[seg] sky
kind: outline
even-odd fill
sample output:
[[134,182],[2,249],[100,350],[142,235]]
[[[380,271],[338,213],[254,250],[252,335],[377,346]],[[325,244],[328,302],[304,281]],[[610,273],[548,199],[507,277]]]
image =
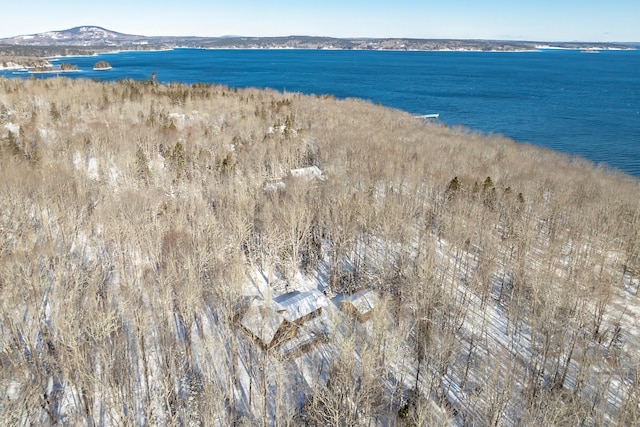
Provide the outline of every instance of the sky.
[[227,1],[205,0],[174,0],[169,2],[160,0],[103,0],[96,2],[89,0],[31,0],[3,2],[0,38],[64,29],[85,25],[94,25],[124,33],[151,36],[222,36],[226,35],[267,36],[307,35],[341,37],[386,37],[484,39],[546,41],[640,42],[640,0],[541,0],[537,1],[523,0],[331,0],[316,1],[295,0],[237,0]]

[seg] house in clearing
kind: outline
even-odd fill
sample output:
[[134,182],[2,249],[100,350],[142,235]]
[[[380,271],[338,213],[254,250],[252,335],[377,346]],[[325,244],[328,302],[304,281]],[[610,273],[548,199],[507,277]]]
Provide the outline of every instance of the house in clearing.
[[271,300],[254,299],[251,303],[241,319],[240,324],[249,334],[253,336],[264,349],[270,349],[295,340],[307,343],[316,336],[322,336],[310,328],[304,328],[305,323],[319,316],[327,303],[326,297],[318,292],[300,292],[296,291],[281,295]]
[[248,333],[254,337],[263,348],[268,349],[273,347],[279,343],[291,338],[295,335],[295,325],[285,320],[280,311],[279,305],[270,300],[264,300],[255,298],[250,304],[241,319],[240,324]]
[[305,322],[321,314],[322,308],[326,307],[327,303],[326,297],[318,292],[304,291],[305,292],[294,291],[279,296],[273,299],[280,307],[281,313],[287,321],[300,325]]
[[340,304],[340,311],[353,315],[361,323],[367,321],[371,316],[376,306],[378,305],[379,301],[378,297],[374,291],[370,289],[365,289],[344,297]]

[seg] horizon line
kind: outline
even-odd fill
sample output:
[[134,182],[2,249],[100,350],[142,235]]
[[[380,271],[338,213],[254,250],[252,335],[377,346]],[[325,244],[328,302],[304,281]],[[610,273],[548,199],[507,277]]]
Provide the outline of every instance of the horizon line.
[[533,43],[578,43],[583,44],[590,43],[613,44],[640,44],[640,40],[634,41],[609,41],[587,40],[554,40],[493,38],[471,37],[457,38],[459,37],[426,37],[404,36],[340,36],[301,34],[278,35],[264,35],[260,36],[252,35],[237,35],[233,34],[215,35],[151,35],[127,33],[98,25],[81,25],[59,30],[51,30],[40,32],[16,35],[5,37],[0,37],[0,40],[29,36],[33,36],[53,32],[63,32],[85,27],[92,28],[96,28],[126,36],[130,36],[150,38],[214,38],[218,39],[231,38],[284,38],[295,37],[328,38],[342,40],[391,40],[396,39],[419,40],[479,41],[496,42]]

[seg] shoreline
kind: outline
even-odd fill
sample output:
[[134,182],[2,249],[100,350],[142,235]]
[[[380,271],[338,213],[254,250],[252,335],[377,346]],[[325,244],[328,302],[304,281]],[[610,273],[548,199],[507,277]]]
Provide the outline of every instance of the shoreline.
[[87,58],[96,57],[102,55],[108,55],[119,54],[129,52],[158,52],[171,51],[177,49],[177,46],[172,48],[156,49],[127,49],[113,50],[102,52],[95,52],[91,54],[81,55],[60,55],[48,56],[41,58],[48,60],[56,62],[62,59],[71,58]]
[[52,70],[34,71],[29,69],[28,72],[30,74],[50,74],[71,73],[80,72],[83,71],[78,69],[74,70],[62,70],[56,69]]
[[309,47],[289,47],[285,46],[277,47],[214,47],[192,46],[177,46],[168,48],[148,49],[121,49],[95,53],[84,55],[59,55],[43,57],[43,59],[54,61],[66,58],[77,58],[98,57],[104,55],[113,55],[125,53],[129,53],[164,52],[178,50],[199,50],[224,51],[235,50],[242,51],[255,50],[276,51],[289,50],[311,51],[315,50],[324,51],[398,52],[456,52],[467,53],[471,52],[476,53],[532,53],[552,50],[575,51],[586,51],[613,52],[636,51],[639,49],[633,48],[617,48],[590,46],[586,47],[574,47],[568,48],[549,45],[538,45],[533,48],[504,50],[498,49],[485,50],[481,49],[455,48],[429,49],[390,49],[385,48],[375,49],[351,49],[327,47],[321,47],[317,48]]
[[282,51],[280,50],[320,51],[371,52],[467,52],[490,53],[508,53],[537,52],[541,49],[503,50],[494,50],[466,49],[462,48],[458,49],[354,49],[336,48],[328,47],[324,48],[300,47],[181,47],[183,46],[170,49],[171,50],[187,49],[196,50],[225,50],[275,50]]
[[[80,58],[97,57],[103,55],[113,55],[125,53],[142,53],[165,52],[177,50],[196,50],[219,51],[227,51],[232,50],[245,51],[262,50],[267,51],[271,50],[276,51],[288,50],[293,51],[340,51],[349,52],[353,51],[364,52],[453,52],[502,53],[524,53],[539,52],[547,48],[542,48],[515,50],[493,50],[471,49],[459,48],[461,49],[359,49],[354,49],[336,48],[328,47],[324,48],[302,47],[212,47],[190,46],[176,46],[176,47],[161,49],[146,49],[142,50],[136,49],[131,50],[125,49],[95,53],[88,55],[71,55],[65,56],[61,55],[42,57],[55,62],[67,58]],[[565,49],[568,50],[582,50],[580,49]]]
[[462,48],[458,49],[355,49],[333,48],[289,47],[205,47],[177,46],[172,48],[160,49],[130,50],[126,49],[95,53],[88,55],[77,55],[44,57],[43,59],[55,61],[68,58],[79,58],[98,57],[104,55],[115,55],[125,53],[142,53],[165,52],[179,50],[229,51],[231,50],[244,51],[252,51],[256,50],[271,51],[281,51],[285,50],[296,51],[330,51],[353,52],[449,52],[472,53],[534,53],[549,50],[584,51],[584,50],[603,51],[634,51],[638,49],[627,49],[573,48],[547,47],[538,47],[530,49],[512,50],[496,50],[466,49]]

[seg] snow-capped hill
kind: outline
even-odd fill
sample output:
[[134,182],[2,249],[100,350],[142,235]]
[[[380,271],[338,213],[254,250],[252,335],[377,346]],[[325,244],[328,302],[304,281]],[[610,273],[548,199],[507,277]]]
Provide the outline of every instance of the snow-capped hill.
[[79,35],[85,38],[117,38],[119,34],[105,29],[100,27],[86,26],[81,27],[77,27],[72,29],[66,32],[69,34]]
[[114,46],[125,45],[139,42],[147,38],[143,36],[124,34],[96,26],[80,26],[69,29],[58,31],[52,31],[28,35],[23,35],[0,40],[0,43],[7,44],[34,45],[71,45],[92,46],[109,45]]

